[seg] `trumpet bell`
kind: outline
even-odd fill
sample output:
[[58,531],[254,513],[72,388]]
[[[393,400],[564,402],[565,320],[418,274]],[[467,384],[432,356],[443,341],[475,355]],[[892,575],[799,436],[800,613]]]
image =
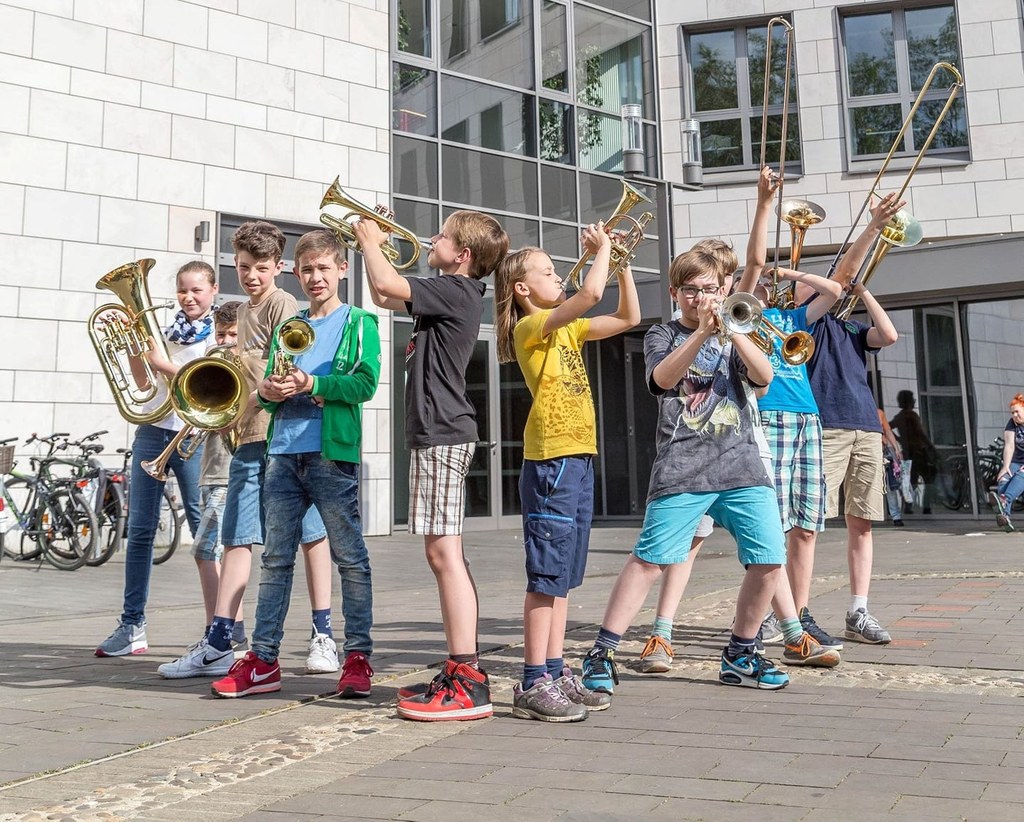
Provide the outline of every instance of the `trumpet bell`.
[[187,424],[202,430],[219,429],[230,425],[237,421],[244,411],[248,393],[247,383],[239,367],[233,363],[217,357],[204,357],[186,364],[175,376],[172,386],[172,397],[177,413]]
[[[630,263],[635,254],[635,249],[644,238],[644,230],[647,224],[655,218],[652,212],[643,212],[639,218],[630,217],[629,212],[640,203],[652,203],[651,199],[622,179],[623,190],[618,203],[613,213],[605,223],[605,231],[613,231],[620,222],[627,222],[631,227],[622,241],[613,237],[607,282],[609,282]],[[565,281],[576,291],[581,290],[583,274],[592,255],[585,251],[568,274]]]
[[720,315],[723,326],[728,334],[749,335],[760,325],[762,317],[762,310],[759,302],[752,295],[742,292],[738,292],[725,299],[720,306]]
[[300,318],[292,318],[284,323],[279,330],[279,346],[288,354],[294,356],[304,353],[311,348],[315,341],[315,331],[309,322]]

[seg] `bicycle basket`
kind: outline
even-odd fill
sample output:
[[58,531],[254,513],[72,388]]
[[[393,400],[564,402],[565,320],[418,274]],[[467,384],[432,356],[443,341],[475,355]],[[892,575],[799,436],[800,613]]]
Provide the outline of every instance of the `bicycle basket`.
[[7,474],[11,472],[14,464],[14,459],[15,445],[0,446],[0,474]]

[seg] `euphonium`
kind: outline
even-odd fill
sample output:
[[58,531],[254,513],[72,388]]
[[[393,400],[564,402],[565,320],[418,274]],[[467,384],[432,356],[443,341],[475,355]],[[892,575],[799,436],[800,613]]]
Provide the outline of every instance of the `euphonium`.
[[[100,306],[89,316],[88,331],[102,369],[123,418],[136,425],[150,424],[159,421],[172,410],[170,395],[155,408],[147,410],[143,407],[158,395],[161,382],[166,383],[166,379],[151,367],[145,355],[152,347],[150,337],[169,360],[163,332],[153,312],[170,304],[153,305],[148,289],[147,277],[156,260],[145,258],[119,267],[107,273],[96,283],[96,287],[110,290],[121,300],[121,304],[110,303]],[[131,362],[134,358],[148,380],[145,388],[138,387],[131,370]]]
[[413,266],[420,256],[421,246],[416,236],[393,220],[393,212],[380,205],[377,209],[370,209],[349,195],[340,185],[340,177],[336,178],[323,196],[320,206],[321,210],[330,205],[339,205],[349,210],[341,219],[327,213],[320,214],[320,222],[332,230],[344,246],[354,251],[362,253],[349,218],[354,217],[374,219],[384,231],[394,234],[412,246],[412,252],[410,259],[404,262],[400,261],[401,253],[391,240],[385,241],[380,247],[385,256],[397,270],[404,270]]
[[788,365],[799,365],[807,362],[813,355],[815,344],[813,337],[805,331],[796,331],[788,335],[764,317],[760,302],[752,295],[740,291],[725,299],[719,309],[719,321],[725,335],[739,334],[746,335],[766,354],[771,354],[773,348],[771,336],[777,337],[782,343],[782,358]]
[[299,317],[294,317],[284,322],[277,331],[277,345],[272,372],[273,376],[284,377],[294,368],[294,358],[311,348],[315,340],[315,331],[309,322]]
[[[608,276],[609,282],[628,265],[635,255],[635,249],[644,238],[644,227],[655,218],[652,212],[643,212],[639,218],[630,217],[628,212],[641,202],[648,203],[652,202],[647,196],[623,180],[623,191],[615,210],[604,225],[605,230],[611,234],[612,238]],[[577,291],[581,288],[584,270],[592,255],[588,250],[584,252],[567,276],[566,281]],[[619,238],[613,233],[618,222],[627,221],[631,226],[625,237]]]
[[166,464],[176,450],[186,460],[192,457],[211,432],[225,428],[237,422],[245,410],[250,388],[231,345],[210,348],[204,357],[191,361],[180,369],[170,382],[170,398],[175,411],[185,424],[156,460],[142,462],[141,467],[151,476],[161,481],[166,479]]

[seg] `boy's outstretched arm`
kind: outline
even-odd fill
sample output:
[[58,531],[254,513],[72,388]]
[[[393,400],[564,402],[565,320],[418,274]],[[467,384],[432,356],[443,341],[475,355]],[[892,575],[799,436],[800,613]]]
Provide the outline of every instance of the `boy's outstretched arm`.
[[766,166],[761,169],[757,187],[757,204],[747,247],[745,265],[736,290],[741,292],[752,293],[766,263],[768,227],[772,203],[779,184],[778,177]]
[[363,218],[353,223],[353,229],[364,257],[364,265],[372,299],[377,306],[391,310],[405,310],[405,303],[411,299],[411,288],[405,277],[399,274],[385,256],[381,248],[388,236],[376,221],[370,218]]
[[898,333],[889,316],[873,296],[862,284],[858,282],[850,292],[857,296],[865,307],[871,320],[871,325],[866,336],[866,343],[873,348],[883,348],[894,344],[898,339]]
[[807,308],[807,323],[811,324],[824,316],[840,298],[843,292],[842,286],[836,280],[780,267],[779,274],[781,279],[794,281],[798,286],[807,288],[809,294],[817,293]]

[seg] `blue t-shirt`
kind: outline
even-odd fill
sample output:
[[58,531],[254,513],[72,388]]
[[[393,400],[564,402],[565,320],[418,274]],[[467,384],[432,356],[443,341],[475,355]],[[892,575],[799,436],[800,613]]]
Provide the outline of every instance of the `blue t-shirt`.
[[[273,435],[269,450],[269,454],[321,453],[322,407],[316,404],[310,394],[302,394],[287,399],[277,407],[274,417]],[[310,349],[294,358],[294,365],[306,373],[316,376],[329,375],[332,371],[334,358],[341,343],[343,333],[350,311],[350,305],[343,304],[324,318],[309,318],[306,312],[299,313],[312,325],[315,336],[314,342]]]
[[866,353],[879,350],[867,344],[868,326],[852,320],[840,321],[831,314],[827,314],[814,325],[815,353],[806,365],[809,381],[818,406],[822,427],[826,429],[841,429],[882,432],[876,404],[867,380]]
[[[774,377],[765,396],[758,400],[759,410],[764,411],[782,411],[817,414],[818,408],[807,377],[806,364],[792,365],[785,362],[781,353],[782,341],[772,333],[773,347],[769,359],[774,372]],[[808,331],[807,316],[807,306],[790,310],[782,310],[775,308],[766,308],[763,313],[764,317],[787,335],[795,331]]]

